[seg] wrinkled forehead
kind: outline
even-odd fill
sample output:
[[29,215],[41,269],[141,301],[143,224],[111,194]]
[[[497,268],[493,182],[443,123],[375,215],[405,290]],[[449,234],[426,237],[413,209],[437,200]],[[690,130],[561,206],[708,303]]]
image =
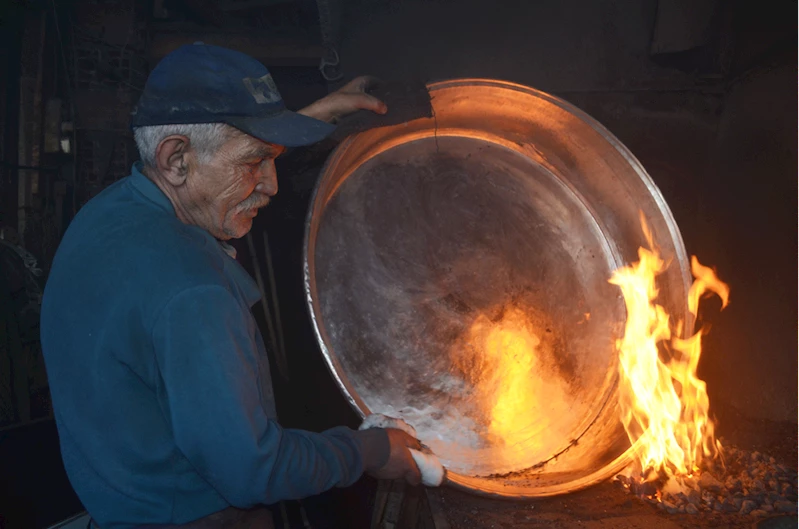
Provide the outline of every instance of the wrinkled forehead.
[[285,151],[285,147],[275,144],[265,142],[241,131],[234,129],[234,131],[223,146],[223,148],[228,155],[242,160],[251,159],[273,158],[278,156]]

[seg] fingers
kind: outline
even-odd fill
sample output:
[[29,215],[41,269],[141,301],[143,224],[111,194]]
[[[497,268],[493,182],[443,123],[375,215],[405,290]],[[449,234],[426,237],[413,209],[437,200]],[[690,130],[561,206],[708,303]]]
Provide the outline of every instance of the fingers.
[[338,105],[344,115],[360,109],[369,110],[378,114],[385,114],[388,110],[386,105],[379,99],[371,95],[361,92],[356,93],[341,93],[342,103]]
[[337,92],[352,92],[365,91],[368,87],[368,76],[361,76],[355,78],[337,90]]
[[341,96],[341,100],[348,102],[343,105],[345,114],[362,109],[369,110],[378,114],[385,114],[388,110],[386,105],[379,99],[365,92],[380,82],[374,77],[366,75],[357,77],[332,94],[334,96]]
[[421,451],[421,444],[419,440],[405,432],[405,431],[394,428],[387,429],[390,431],[389,435],[394,436],[402,443],[405,447]]
[[361,76],[350,81],[347,85],[302,109],[298,113],[326,122],[333,123],[342,118],[361,110],[368,110],[381,115],[386,114],[388,110],[387,105],[379,99],[365,92],[376,80],[369,76]]
[[365,92],[379,83],[378,79],[372,76],[364,75],[355,78],[346,84],[337,91],[341,92]]
[[406,434],[406,446],[409,448],[421,451],[422,448],[419,440],[411,436]]
[[415,486],[420,484],[422,480],[421,473],[416,463],[413,459],[409,451],[407,455],[408,461],[408,466],[409,468],[404,477],[404,478],[408,484]]
[[408,483],[412,485],[419,485],[422,481],[422,477],[420,469],[411,450],[420,450],[421,446],[420,442],[412,436],[399,429],[391,428],[387,428],[386,433],[388,434],[390,445],[390,452],[389,459],[382,468],[372,471],[370,474],[379,479],[403,479]]
[[378,98],[366,93],[368,89],[380,82],[372,76],[360,76],[351,81],[338,90],[302,109],[298,113],[326,122],[334,122],[359,110],[368,110],[381,115],[386,114],[388,110],[387,105]]

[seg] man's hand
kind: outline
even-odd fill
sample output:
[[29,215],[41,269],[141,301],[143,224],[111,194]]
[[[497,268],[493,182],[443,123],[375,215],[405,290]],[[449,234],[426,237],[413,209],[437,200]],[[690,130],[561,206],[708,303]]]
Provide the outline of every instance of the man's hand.
[[378,479],[404,479],[411,485],[418,485],[421,481],[421,475],[419,470],[410,453],[409,448],[420,450],[421,448],[419,441],[413,437],[400,430],[387,427],[386,431],[388,435],[390,446],[390,454],[387,462],[382,468],[368,472],[369,474]]
[[356,78],[338,90],[302,109],[298,113],[329,123],[335,123],[340,119],[359,110],[369,110],[378,114],[385,114],[388,110],[386,105],[380,99],[365,93],[375,82],[374,78],[367,76],[362,76]]

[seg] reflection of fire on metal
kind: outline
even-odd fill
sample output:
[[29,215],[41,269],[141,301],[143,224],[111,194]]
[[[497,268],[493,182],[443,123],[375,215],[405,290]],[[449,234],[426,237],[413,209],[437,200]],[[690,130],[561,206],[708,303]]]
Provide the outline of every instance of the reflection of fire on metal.
[[484,316],[479,317],[470,330],[472,344],[479,344],[484,351],[480,361],[485,365],[483,372],[487,375],[486,380],[490,386],[494,386],[488,404],[490,417],[489,432],[507,444],[513,444],[524,439],[518,439],[518,418],[536,407],[536,394],[532,375],[537,363],[536,350],[541,340],[534,334],[525,320],[524,314],[517,309],[508,310],[500,323],[494,325]]
[[[664,308],[656,302],[658,294],[656,278],[667,266],[660,257],[647,227],[642,218],[642,223],[650,248],[639,248],[639,262],[616,271],[610,282],[620,287],[628,310],[624,336],[617,343],[620,363],[619,401],[622,421],[633,446],[638,467],[633,470],[633,480],[639,483],[658,483],[664,485],[664,490],[676,492],[684,488],[684,481],[696,477],[703,468],[703,461],[715,459],[720,455],[721,445],[715,438],[714,425],[708,414],[709,401],[705,382],[697,378],[697,368],[701,353],[702,329],[687,339],[681,339],[683,322],[674,322]],[[711,269],[703,266],[693,257],[692,270],[695,280],[689,292],[688,309],[696,317],[700,299],[714,293],[722,299],[722,309],[728,304],[729,287],[719,280]]]
[[567,388],[563,379],[556,375],[557,367],[553,365],[552,352],[539,336],[541,332],[535,328],[528,313],[518,307],[508,306],[497,321],[480,314],[467,332],[468,347],[453,355],[453,363],[468,379],[475,389],[483,418],[487,426],[487,438],[494,449],[491,456],[511,470],[518,470],[535,463],[530,458],[540,457],[553,447],[548,446],[546,432],[557,428],[558,418],[568,411]]

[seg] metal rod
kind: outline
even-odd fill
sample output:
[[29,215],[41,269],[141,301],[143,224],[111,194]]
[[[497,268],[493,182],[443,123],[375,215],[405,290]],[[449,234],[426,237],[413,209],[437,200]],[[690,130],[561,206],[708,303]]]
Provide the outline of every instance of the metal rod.
[[279,352],[277,358],[281,372],[288,381],[289,379],[289,371],[285,346],[281,317],[279,301],[277,292],[275,276],[272,261],[270,247],[266,230],[263,230],[263,238],[265,251],[267,270],[270,286],[270,292],[272,304],[275,316],[275,323],[278,341],[278,346]]
[[[277,351],[277,343],[270,310],[266,298],[264,285],[262,276],[258,262],[254,244],[252,238],[251,233],[247,233],[246,238],[249,251],[251,255],[252,264],[261,296],[261,301],[264,312],[264,318],[266,322],[271,347],[274,352],[279,355]],[[281,363],[277,361],[279,371]],[[285,378],[288,375],[281,372]]]

